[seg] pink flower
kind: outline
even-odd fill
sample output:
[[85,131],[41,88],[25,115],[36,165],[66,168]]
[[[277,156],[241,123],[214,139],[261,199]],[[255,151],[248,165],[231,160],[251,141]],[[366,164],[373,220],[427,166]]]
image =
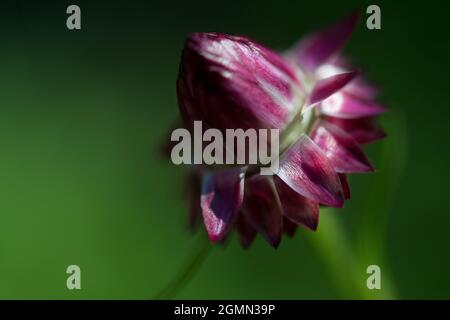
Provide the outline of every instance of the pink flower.
[[248,171],[248,167],[204,168],[195,167],[191,173],[189,189],[191,196],[191,224],[201,217],[212,242],[223,240],[232,230],[236,230],[243,245],[247,248],[259,232],[273,247],[278,246],[284,232],[292,236],[298,225],[313,230],[317,229],[319,218],[319,205],[342,207],[351,194],[346,174],[373,171],[373,167],[362,150],[360,145],[385,137],[384,133],[375,121],[375,117],[386,110],[374,101],[377,91],[374,87],[366,82],[359,71],[352,71],[348,62],[337,54],[349,38],[357,23],[358,15],[353,13],[342,21],[331,27],[308,36],[285,54],[281,55],[247,38],[215,33],[195,33],[188,38],[182,54],[177,89],[179,104],[185,127],[190,128],[194,120],[201,120],[206,127],[224,129],[273,128],[280,129],[285,140],[280,144],[287,146],[280,151],[280,169],[275,176],[264,176]]

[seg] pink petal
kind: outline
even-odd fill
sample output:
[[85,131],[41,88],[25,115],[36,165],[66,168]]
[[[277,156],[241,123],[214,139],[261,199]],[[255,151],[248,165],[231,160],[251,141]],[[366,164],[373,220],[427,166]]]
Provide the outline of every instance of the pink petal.
[[295,73],[289,64],[275,52],[247,38],[217,33],[194,33],[187,40],[182,55],[177,85],[178,99],[181,111],[186,122],[201,120],[207,126],[221,130],[243,128],[280,128],[290,120],[291,115],[298,109],[299,99],[297,92],[301,85]]
[[254,176],[246,180],[246,188],[243,211],[246,216],[253,227],[261,233],[268,243],[274,247],[278,246],[281,240],[283,230],[281,206],[279,198],[272,177],[260,176]]
[[293,190],[285,183],[280,179],[276,177],[276,184],[279,196],[282,204],[283,212],[284,217],[288,218],[288,219],[296,224],[299,224],[304,226],[311,230],[316,231],[319,219],[319,204],[316,202],[300,195],[300,194]]
[[[350,83],[343,88],[343,92],[351,94],[362,99],[371,100],[377,96],[379,89],[375,86],[369,83],[365,78],[362,73],[359,73]],[[321,66],[315,71],[315,75],[318,80],[330,77],[339,74],[347,72],[353,68],[347,61],[341,62],[345,59],[341,56],[337,56],[328,63]]]
[[289,186],[298,193],[305,197],[324,204],[335,207],[342,207],[344,202],[344,197],[343,192],[339,178],[333,167],[321,149],[307,136],[303,135],[282,157],[278,174],[277,175]]
[[322,149],[334,167],[337,172],[345,173],[360,172],[369,172],[374,170],[372,166],[364,153],[353,138],[337,127],[324,121],[321,121],[312,133],[311,137],[316,144]]
[[305,40],[301,41],[296,50],[296,62],[307,71],[312,71],[325,62],[338,52],[345,44],[356,27],[359,17],[359,13],[355,11],[341,21],[334,25],[309,36]]
[[379,88],[367,82],[362,76],[358,76],[349,85],[345,87],[344,92],[348,93],[356,97],[360,98],[364,100],[370,100],[375,99],[379,92]]
[[369,117],[353,119],[346,119],[331,117],[324,117],[324,120],[331,123],[340,128],[348,134],[352,136],[359,144],[363,144],[375,141],[384,138],[386,135],[382,128],[376,124],[374,117]]
[[220,240],[225,236],[229,229],[230,224],[233,223],[235,217],[241,206],[243,200],[244,184],[244,175],[240,168],[234,168],[230,169],[225,169],[217,172],[205,174],[203,178],[202,184],[201,205],[204,223],[209,237],[211,241],[216,242]]
[[343,73],[319,80],[314,87],[308,98],[307,106],[311,106],[324,100],[330,97],[336,93],[349,83],[358,73],[354,71],[352,72]]
[[321,102],[320,107],[320,112],[323,114],[339,118],[345,118],[349,119],[373,116],[380,114],[385,112],[385,108],[371,101],[365,100],[360,99],[353,95],[346,93],[342,92],[338,92],[331,96],[327,99]]

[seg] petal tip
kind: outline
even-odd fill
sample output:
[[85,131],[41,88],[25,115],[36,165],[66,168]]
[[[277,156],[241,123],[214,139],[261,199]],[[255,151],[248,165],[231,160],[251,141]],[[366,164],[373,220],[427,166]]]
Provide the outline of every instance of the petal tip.
[[279,246],[281,242],[281,237],[280,237],[276,239],[272,239],[268,240],[268,242],[274,249],[278,249]]
[[208,237],[211,243],[214,244],[215,244],[219,242],[223,239],[223,235],[216,234],[212,234],[208,233]]

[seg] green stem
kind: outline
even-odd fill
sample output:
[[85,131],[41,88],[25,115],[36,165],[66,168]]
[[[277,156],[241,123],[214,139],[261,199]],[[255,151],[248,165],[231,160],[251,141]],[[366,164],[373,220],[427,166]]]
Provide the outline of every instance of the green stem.
[[360,299],[364,297],[361,284],[358,280],[354,257],[352,256],[351,249],[336,215],[339,213],[334,210],[329,208],[325,209],[321,208],[321,215],[320,228],[314,233],[310,232],[304,233],[308,242],[330,281],[335,289],[338,296],[343,299]]
[[314,233],[306,233],[306,237],[309,243],[326,274],[336,291],[337,296],[342,299],[371,299],[373,298],[394,299],[392,292],[387,288],[391,288],[390,279],[384,269],[382,279],[383,287],[375,297],[373,291],[368,289],[366,283],[368,275],[366,271],[367,266],[363,266],[358,259],[353,253],[353,249],[349,242],[337,216],[338,212],[333,209],[321,209],[321,218],[320,227],[318,231]]
[[[367,197],[359,215],[361,219],[358,225],[355,243],[350,243],[338,219],[338,212],[332,209],[321,209],[321,220],[319,230],[315,233],[307,233],[306,237],[309,243],[337,291],[338,296],[344,299],[395,299],[396,295],[388,261],[385,254],[385,241],[389,215],[392,205],[406,161],[407,153],[407,139],[406,126],[401,114],[393,112],[387,125],[390,136],[383,144],[380,162],[380,170],[373,178],[372,188],[367,193]],[[368,265],[378,265],[381,270],[381,290],[368,290],[366,283],[369,276],[366,272]]]
[[212,246],[210,242],[206,240],[202,233],[199,238],[195,243],[193,251],[185,263],[180,269],[175,277],[153,298],[156,299],[173,299],[190,281],[195,275],[202,265],[211,251]]
[[371,188],[367,194],[367,200],[361,211],[358,229],[356,252],[359,263],[366,266],[372,264],[380,266],[382,273],[382,288],[381,292],[371,291],[371,298],[393,298],[395,295],[395,289],[391,281],[388,281],[391,277],[388,263],[384,253],[389,214],[391,213],[396,194],[406,165],[408,149],[407,132],[404,116],[398,111],[391,111],[390,115],[384,125],[389,133],[389,137],[383,142],[379,160],[380,164],[380,170],[375,176]]

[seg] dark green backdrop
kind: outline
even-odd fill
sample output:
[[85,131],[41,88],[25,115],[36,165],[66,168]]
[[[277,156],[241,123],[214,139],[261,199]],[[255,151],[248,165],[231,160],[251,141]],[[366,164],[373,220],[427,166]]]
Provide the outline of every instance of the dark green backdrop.
[[[82,31],[68,31],[65,26],[67,1],[49,2],[2,1],[0,11],[0,298],[151,298],[174,276],[196,246],[185,226],[185,209],[181,194],[181,170],[158,156],[158,145],[178,115],[175,87],[179,55],[185,36],[192,31],[216,31],[245,34],[277,49],[285,49],[304,33],[332,22],[356,8],[364,8],[372,1],[259,1],[95,1],[76,2],[82,8]],[[450,240],[448,119],[450,115],[448,92],[448,30],[449,8],[446,2],[377,1],[382,10],[382,31],[369,31],[361,24],[346,50],[383,89],[381,100],[392,110],[382,117],[390,138],[367,148],[379,171],[373,175],[352,176],[353,198],[344,209],[336,212],[324,210],[317,234],[301,230],[294,239],[284,239],[278,250],[273,250],[260,237],[250,250],[242,250],[234,237],[227,246],[215,248],[194,277],[176,297],[181,298],[356,298],[365,297],[408,298],[450,298]],[[382,266],[383,292],[358,292],[353,283],[365,286],[365,269],[370,263]],[[82,272],[82,290],[67,291],[65,268],[71,264],[80,265]],[[350,265],[361,278],[356,280],[349,273]]]

